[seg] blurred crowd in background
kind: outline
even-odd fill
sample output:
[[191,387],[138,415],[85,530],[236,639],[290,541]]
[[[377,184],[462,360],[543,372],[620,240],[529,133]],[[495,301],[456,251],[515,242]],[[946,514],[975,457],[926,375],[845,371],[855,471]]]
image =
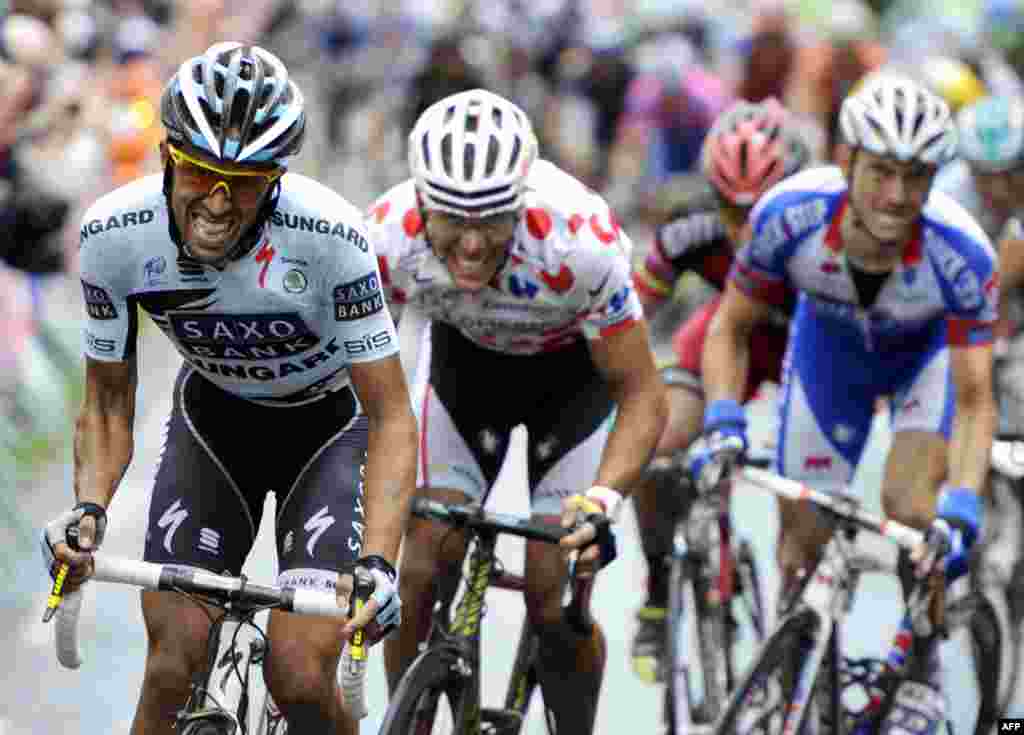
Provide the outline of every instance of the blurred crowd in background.
[[80,399],[79,294],[75,272],[80,215],[97,197],[139,176],[160,171],[158,99],[164,82],[181,62],[220,40],[256,41],[281,57],[307,97],[311,116],[307,145],[292,168],[322,181],[361,207],[406,176],[405,136],[420,112],[446,94],[482,86],[513,99],[532,116],[544,155],[604,194],[643,255],[653,226],[668,217],[698,186],[697,163],[702,140],[718,112],[736,97],[756,101],[775,96],[797,113],[820,161],[835,161],[845,154],[835,135],[839,101],[865,73],[882,65],[897,65],[921,77],[956,109],[986,94],[1013,95],[1024,92],[1024,0],[497,0],[0,0],[0,478],[5,489],[54,455],[66,439]]

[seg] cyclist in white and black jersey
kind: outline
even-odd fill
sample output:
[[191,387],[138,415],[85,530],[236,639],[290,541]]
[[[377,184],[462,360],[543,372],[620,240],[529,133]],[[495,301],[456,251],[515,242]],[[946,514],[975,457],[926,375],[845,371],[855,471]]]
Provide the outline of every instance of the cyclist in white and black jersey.
[[[276,535],[282,583],[333,588],[346,599],[353,564],[365,567],[375,579],[374,599],[348,624],[271,613],[269,654],[264,669],[269,690],[295,732],[355,733],[355,723],[342,712],[335,674],[344,638],[364,623],[373,640],[398,624],[400,608],[394,564],[415,481],[416,426],[397,352],[397,337],[383,295],[376,258],[359,211],[318,182],[284,171],[306,134],[303,97],[280,61],[262,48],[224,42],[185,62],[164,89],[161,111],[168,138],[161,144],[164,174],[140,179],[100,199],[86,212],[81,231],[81,273],[85,299],[86,399],[75,429],[75,506],[62,522],[79,526],[82,549],[95,550],[104,538],[106,509],[131,458],[137,363],[135,348],[139,306],[163,330],[184,357],[151,500],[144,559],[237,575],[254,542],[268,489],[277,495]],[[172,732],[175,714],[188,697],[193,673],[205,664],[209,614],[182,595],[144,591],[141,604],[149,637],[148,658],[132,733]],[[73,586],[91,574],[89,554],[44,542],[44,557],[71,564]]]
[[[652,357],[640,304],[631,284],[628,240],[599,196],[550,163],[537,159],[537,142],[526,114],[507,100],[483,90],[472,90],[441,99],[421,115],[408,138],[412,178],[381,197],[368,214],[387,298],[393,305],[410,304],[432,320],[430,352],[414,391],[421,435],[418,487],[422,493],[448,501],[485,501],[504,461],[513,427],[524,424],[528,434],[528,474],[533,513],[573,524],[580,512],[588,521],[563,541],[563,552],[578,551],[577,570],[590,575],[616,556],[611,528],[626,490],[634,484],[651,455],[668,413],[663,388]],[[589,733],[593,728],[605,659],[604,636],[595,624],[593,636],[579,637],[562,620],[561,602],[567,567],[557,548],[531,542],[526,548],[526,614],[540,636],[541,686],[561,732]],[[400,591],[410,611],[398,632],[385,645],[385,662],[392,691],[428,633],[436,578],[460,573],[464,546],[431,523],[413,520],[404,541]]]

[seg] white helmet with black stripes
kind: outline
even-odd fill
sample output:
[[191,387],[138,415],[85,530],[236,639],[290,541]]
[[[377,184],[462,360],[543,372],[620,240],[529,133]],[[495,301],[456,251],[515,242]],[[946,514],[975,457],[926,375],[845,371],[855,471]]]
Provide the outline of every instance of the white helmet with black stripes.
[[879,71],[871,74],[860,83],[859,87],[843,101],[840,112],[840,126],[844,141],[855,148],[862,148],[877,155],[892,157],[902,161],[919,161],[940,166],[952,159],[956,155],[957,139],[956,130],[948,104],[922,84],[907,76],[889,71]]
[[418,193],[425,208],[444,211],[463,217],[482,217],[519,209],[527,176],[537,155],[538,144],[529,119],[519,107],[500,96],[482,89],[476,89],[449,96],[433,104],[421,114],[409,136],[408,160]]

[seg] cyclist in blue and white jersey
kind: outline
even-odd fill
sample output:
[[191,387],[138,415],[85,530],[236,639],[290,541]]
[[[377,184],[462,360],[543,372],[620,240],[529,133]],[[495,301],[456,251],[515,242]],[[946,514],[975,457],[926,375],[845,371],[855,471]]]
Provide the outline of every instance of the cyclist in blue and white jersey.
[[[237,575],[255,540],[268,489],[277,493],[276,536],[281,583],[335,589],[347,604],[351,565],[363,566],[375,580],[375,594],[362,613],[344,624],[271,612],[264,675],[272,696],[294,732],[356,733],[356,725],[342,709],[335,673],[345,638],[364,623],[372,641],[398,624],[400,608],[394,565],[415,482],[416,426],[398,354],[397,334],[384,301],[377,261],[359,211],[324,185],[285,170],[304,140],[306,120],[303,97],[278,58],[260,47],[223,42],[184,62],[164,89],[160,108],[167,138],[160,146],[164,171],[114,190],[87,210],[81,229],[81,273],[87,319],[85,325],[86,381],[84,406],[76,424],[74,482],[76,506],[49,525],[43,537],[43,555],[52,574],[60,561],[70,565],[72,588],[91,576],[91,553],[102,543],[110,502],[131,459],[137,370],[136,337],[141,306],[183,355],[150,504],[144,559]],[[205,666],[211,614],[193,600],[170,592],[142,592],[142,608],[149,639],[145,673],[132,733],[171,733],[195,673]],[[81,553],[63,543],[66,528],[79,526]]]
[[[947,104],[910,78],[877,72],[841,104],[841,132],[853,153],[845,168],[813,168],[776,185],[761,198],[750,216],[751,238],[738,255],[722,304],[706,341],[703,363],[707,401],[704,428],[709,447],[694,458],[694,470],[704,475],[710,459],[746,443],[746,418],[740,403],[747,369],[750,331],[791,288],[800,293],[784,367],[777,459],[778,472],[821,490],[840,491],[848,484],[864,451],[876,398],[890,397],[893,437],[883,480],[882,506],[889,517],[923,530],[945,550],[940,559],[924,558],[923,547],[900,557],[899,569],[905,592],[941,562],[948,582],[967,572],[967,555],[979,531],[982,507],[978,493],[985,479],[996,414],[991,387],[992,343],[998,296],[996,256],[983,230],[958,204],[930,188],[937,169],[955,153],[955,130]],[[830,529],[806,507],[783,503],[779,554],[784,600],[820,553]],[[941,722],[942,711],[929,713]]]

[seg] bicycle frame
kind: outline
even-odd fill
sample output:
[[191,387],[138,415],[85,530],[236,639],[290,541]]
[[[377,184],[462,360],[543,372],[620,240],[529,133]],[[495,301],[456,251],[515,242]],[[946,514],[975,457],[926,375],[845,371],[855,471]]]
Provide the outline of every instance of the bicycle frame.
[[[466,531],[469,535],[467,568],[464,576],[439,580],[440,589],[433,609],[430,632],[419,650],[438,652],[447,657],[454,672],[464,679],[464,694],[459,698],[453,732],[466,735],[476,735],[485,711],[481,705],[479,665],[481,646],[480,636],[487,592],[490,587],[521,592],[526,589],[525,577],[501,569],[496,556],[497,538],[503,533],[552,542],[551,536],[534,535],[518,518],[489,513],[485,520],[493,525],[481,527],[472,522],[479,509],[474,506],[446,506],[428,501],[417,501],[424,504],[426,512],[413,512],[436,521],[450,522],[455,529]],[[536,641],[526,620],[520,640],[520,653],[510,679],[506,696],[506,709],[525,713],[534,684],[530,678],[531,664],[536,654]],[[589,619],[585,611],[589,602],[590,582],[573,578],[572,599],[564,609],[567,621],[577,630],[589,629]],[[455,599],[461,580],[466,581],[466,588],[456,604]],[[522,646],[533,646],[524,652]]]
[[[261,666],[266,652],[266,644],[261,635],[255,635],[256,627],[251,619],[257,610],[244,606],[231,605],[225,609],[225,615],[212,625],[208,643],[208,659],[202,679],[193,686],[193,694],[177,716],[177,729],[184,735],[191,732],[193,723],[215,720],[221,722],[225,732],[246,735],[252,732],[259,732],[260,723],[252,728],[249,691],[251,666]],[[266,718],[265,712],[259,712],[259,717]],[[248,628],[251,634],[242,634]]]
[[[800,652],[798,675],[792,698],[786,712],[782,730],[783,735],[794,735],[799,732],[810,706],[818,674],[831,646],[834,656],[831,703],[833,722],[841,723],[840,698],[838,683],[839,622],[851,609],[855,591],[861,572],[874,565],[858,553],[854,545],[859,528],[867,528],[889,538],[904,548],[912,548],[923,541],[924,534],[895,522],[879,520],[862,510],[855,499],[841,495],[828,495],[814,491],[788,479],[751,467],[745,467],[736,475],[740,480],[790,499],[810,501],[827,513],[835,523],[835,529],[818,563],[806,580],[797,601],[786,617],[811,614],[816,622],[814,637],[808,649]],[[931,594],[917,592],[911,600],[910,607],[915,629],[925,635],[929,635],[928,604]]]

